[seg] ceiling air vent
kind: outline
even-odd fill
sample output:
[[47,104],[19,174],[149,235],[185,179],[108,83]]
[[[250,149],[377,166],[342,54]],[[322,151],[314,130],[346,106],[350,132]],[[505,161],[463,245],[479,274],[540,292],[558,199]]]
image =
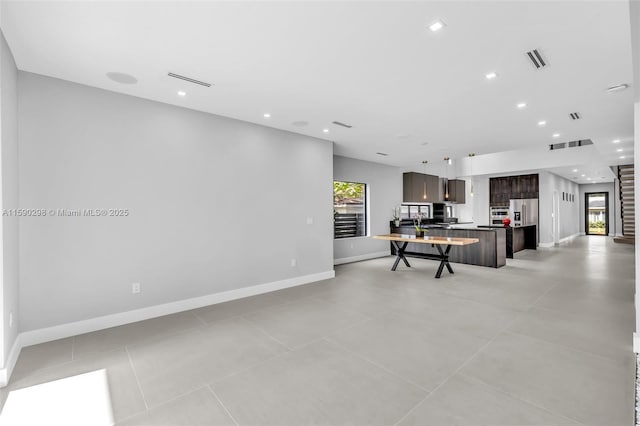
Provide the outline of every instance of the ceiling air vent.
[[376,152],[377,155],[384,156],[388,156],[389,154],[381,152]]
[[549,145],[549,149],[552,150],[556,150],[566,148],[573,148],[583,146],[592,145],[593,143],[591,139],[587,139],[583,140],[571,141],[567,143],[561,143],[553,144]]
[[526,52],[526,54],[529,59],[532,63],[536,69],[541,69],[547,66],[547,62],[543,59],[543,57],[541,53],[538,49],[534,49],[534,50]]
[[569,114],[569,115],[572,120],[577,120],[582,118],[580,113],[576,112],[572,113]]
[[337,121],[333,121],[332,123],[336,125],[341,126],[347,128],[352,128],[353,126]]
[[211,84],[184,76],[169,72],[168,75],[170,77],[179,79],[192,83],[200,85],[207,87],[211,87]]

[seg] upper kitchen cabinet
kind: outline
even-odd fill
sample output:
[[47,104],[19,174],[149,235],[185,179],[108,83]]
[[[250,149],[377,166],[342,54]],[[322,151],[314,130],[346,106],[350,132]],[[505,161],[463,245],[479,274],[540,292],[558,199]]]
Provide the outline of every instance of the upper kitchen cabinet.
[[539,197],[539,179],[538,174],[524,175],[490,178],[490,206],[508,206],[511,199],[527,199]]
[[443,201],[459,204],[463,204],[466,202],[465,181],[456,179],[448,179],[448,198],[446,196],[443,196]]
[[425,203],[430,202],[437,202],[442,201],[442,197],[439,178],[436,176],[412,172],[403,173],[403,202]]

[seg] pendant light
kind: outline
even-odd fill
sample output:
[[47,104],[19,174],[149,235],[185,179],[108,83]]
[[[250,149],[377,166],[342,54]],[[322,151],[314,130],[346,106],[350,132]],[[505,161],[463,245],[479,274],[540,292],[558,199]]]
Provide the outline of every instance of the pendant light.
[[[427,187],[426,176],[423,179],[423,200],[425,200],[426,201],[428,197],[427,191]],[[429,162],[426,160],[422,160],[424,176],[425,175],[426,175],[426,164]]]
[[449,192],[448,171],[448,167],[451,162],[451,160],[448,156],[444,158],[445,164],[445,175],[443,179],[444,198],[445,202],[449,200]]
[[473,173],[473,158],[475,155],[475,153],[471,153],[467,155],[470,157],[470,173],[471,177],[470,184],[470,196],[474,197],[474,192]]

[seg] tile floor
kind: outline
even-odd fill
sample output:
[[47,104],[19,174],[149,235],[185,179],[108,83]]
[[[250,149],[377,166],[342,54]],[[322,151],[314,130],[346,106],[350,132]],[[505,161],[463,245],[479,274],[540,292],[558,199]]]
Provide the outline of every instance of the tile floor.
[[629,425],[633,423],[634,358],[631,346],[634,323],[634,248],[603,237],[580,237],[558,248],[521,252],[501,270],[454,264],[455,275],[444,274],[440,281],[433,278],[437,264],[433,261],[413,259],[413,268],[389,272],[393,257],[337,266],[335,279],[25,348],[8,387],[0,391],[3,401],[8,391],[101,368],[108,369],[114,415],[119,426],[150,425],[523,425]]

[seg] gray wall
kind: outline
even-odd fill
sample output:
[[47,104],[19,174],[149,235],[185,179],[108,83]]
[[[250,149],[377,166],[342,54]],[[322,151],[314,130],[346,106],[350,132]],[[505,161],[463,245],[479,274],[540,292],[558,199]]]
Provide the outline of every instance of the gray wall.
[[[367,183],[369,192],[369,219],[371,235],[384,234],[390,233],[389,224],[392,217],[393,208],[401,204],[403,187],[402,172],[400,168],[338,156],[334,156],[334,166],[333,174],[334,180]],[[376,240],[369,237],[357,237],[337,240],[334,241],[334,258],[337,263],[379,255],[383,252],[389,252],[389,242]]]
[[[19,72],[20,196],[21,207],[54,209],[117,208],[130,209],[129,217],[58,217],[24,218],[20,225],[20,310],[21,332],[289,278],[333,270],[332,211],[332,143],[321,140],[28,73]],[[140,281],[143,292],[133,296],[130,285]],[[297,259],[297,266],[291,267],[291,259]]]
[[[553,221],[552,217],[553,207],[553,194],[556,190],[559,200],[559,238],[561,239],[576,235],[580,233],[579,218],[579,185],[571,181],[549,172],[541,171],[539,174],[539,223],[540,229],[539,240],[541,244],[553,244]],[[575,201],[571,202],[562,200],[562,192],[574,194]]]
[[[0,31],[0,85],[1,147],[2,209],[14,209],[18,207],[18,134],[17,101],[17,69],[11,52],[2,33]],[[0,367],[4,365],[7,356],[16,338],[18,330],[18,294],[19,290],[18,245],[18,221],[17,217],[3,216],[1,233],[2,239],[2,317],[3,347]],[[9,314],[14,316],[14,324],[10,327]]]
[[619,198],[616,194],[615,187],[617,186],[613,183],[589,184],[584,184],[580,185],[580,218],[579,227],[581,233],[586,233],[584,212],[585,206],[585,193],[600,192],[608,192],[609,233],[610,236],[614,236],[618,233],[622,233],[620,214],[620,210]]

